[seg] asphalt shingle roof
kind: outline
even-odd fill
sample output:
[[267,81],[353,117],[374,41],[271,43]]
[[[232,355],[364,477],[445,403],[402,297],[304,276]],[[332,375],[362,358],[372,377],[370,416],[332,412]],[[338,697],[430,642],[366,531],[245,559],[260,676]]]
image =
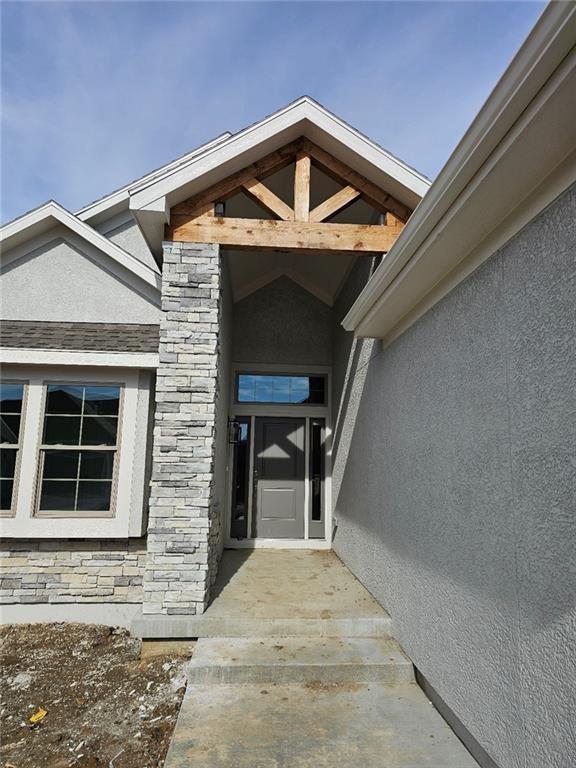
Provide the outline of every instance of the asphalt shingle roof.
[[159,325],[95,323],[82,323],[3,320],[0,324],[0,346],[7,348],[27,348],[86,351],[107,351],[153,353],[158,352],[159,342]]

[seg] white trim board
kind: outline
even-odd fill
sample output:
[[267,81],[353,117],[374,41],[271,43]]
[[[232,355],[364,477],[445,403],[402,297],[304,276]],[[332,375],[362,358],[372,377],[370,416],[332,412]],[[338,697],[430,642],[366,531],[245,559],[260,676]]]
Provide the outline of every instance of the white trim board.
[[86,366],[123,368],[156,369],[159,364],[159,355],[155,353],[105,352],[91,352],[27,348],[0,348],[0,364],[47,365]]
[[[576,147],[576,133],[573,126],[573,95],[576,91],[576,53],[573,48],[576,37],[576,4],[551,3],[548,7],[410,220],[344,319],[343,326],[358,336],[388,339],[397,335],[396,326],[408,327],[405,320],[434,289],[436,301],[443,296],[437,288],[441,282],[454,288],[455,280],[446,278],[501,226],[506,225],[510,236],[526,223],[522,208],[533,206],[534,195],[544,180],[558,174],[561,164],[571,164],[573,169],[561,174],[567,184],[574,177],[573,154]],[[540,196],[541,204],[545,206],[552,199]]]

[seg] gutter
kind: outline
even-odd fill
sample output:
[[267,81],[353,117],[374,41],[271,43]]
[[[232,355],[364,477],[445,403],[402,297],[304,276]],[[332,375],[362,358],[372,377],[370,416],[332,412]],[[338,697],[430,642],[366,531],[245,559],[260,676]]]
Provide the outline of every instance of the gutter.
[[[576,149],[576,131],[569,122],[573,109],[576,31],[576,4],[552,1],[546,9],[396,241],[342,322],[343,327],[359,336],[393,338],[395,328],[482,240],[502,225],[504,217],[531,195],[542,180]],[[543,174],[543,167],[528,149],[538,135],[538,122],[547,108],[556,121],[565,120],[554,135],[556,155],[548,157],[547,172]],[[463,211],[467,207],[467,216],[483,217],[482,228],[473,240],[465,236],[456,239],[458,246],[448,254],[447,246],[457,227],[463,225]],[[497,174],[499,162],[503,171],[513,164],[524,163],[517,180],[524,185],[512,194],[515,177],[507,175],[504,187],[509,187],[509,200]],[[501,195],[501,202],[489,216],[485,206],[473,211],[474,197],[478,202],[490,188],[493,195]],[[419,270],[418,285],[409,286],[409,272],[415,260],[423,261],[428,257],[433,268]],[[395,290],[395,285],[403,276],[402,301],[392,310],[384,306]],[[560,113],[552,97],[561,90],[565,111]],[[573,178],[572,170],[562,178],[567,185]],[[558,82],[543,94],[556,73]],[[454,287],[453,279],[448,288],[437,300]],[[533,181],[527,177],[533,163]],[[443,250],[431,253],[444,242]],[[443,275],[438,269],[442,259]],[[534,103],[541,96],[541,104]]]

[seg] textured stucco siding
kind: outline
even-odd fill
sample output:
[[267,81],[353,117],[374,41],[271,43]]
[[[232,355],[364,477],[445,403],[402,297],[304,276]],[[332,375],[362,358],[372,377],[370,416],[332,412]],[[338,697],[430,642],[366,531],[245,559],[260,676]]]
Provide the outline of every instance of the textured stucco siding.
[[368,370],[367,365],[373,354],[379,350],[379,342],[371,339],[355,339],[352,333],[346,332],[341,324],[342,318],[369,279],[374,267],[374,259],[363,257],[357,260],[340,293],[334,306],[332,316],[333,329],[332,386],[332,422],[333,426],[332,449],[332,498],[337,499],[345,470],[352,439],[354,420],[362,390],[362,383]]
[[160,318],[159,297],[153,300],[150,287],[146,294],[135,291],[128,283],[129,275],[119,268],[118,275],[104,268],[94,260],[92,253],[85,252],[65,239],[66,231],[62,228],[54,228],[54,238],[47,243],[11,260],[9,254],[5,254],[5,261],[0,278],[1,310],[0,315],[1,319],[67,322],[118,323],[156,324]]
[[[227,263],[223,257],[222,262],[222,283],[220,311],[219,356],[217,398],[216,403],[215,446],[214,469],[213,502],[218,515],[220,524],[216,539],[215,546],[219,556],[222,552],[226,533],[225,526],[227,515],[228,487],[228,459],[230,446],[228,440],[228,424],[231,390],[232,319],[233,309],[232,288]],[[212,569],[211,580],[214,581],[217,573],[216,569]]]
[[234,305],[233,358],[234,362],[298,365],[331,365],[331,308],[288,278],[280,277]]
[[[344,408],[334,460],[341,474],[334,486],[337,521],[335,548],[342,559],[392,614],[395,633],[412,660],[500,768],[569,768],[576,753],[576,724],[572,713],[576,680],[576,459],[576,191],[566,193],[384,351],[377,342],[359,342],[364,352],[350,386],[344,388]],[[335,380],[342,380],[354,347],[336,339],[343,353],[335,356]],[[342,296],[341,316],[348,304]],[[337,456],[346,447],[345,460]]]
[[154,268],[156,264],[154,257],[150,250],[146,241],[137,223],[133,217],[123,214],[94,227],[106,237],[117,245],[130,253],[148,266]]
[[0,604],[74,603],[142,603],[142,585],[146,556],[146,543],[142,538],[118,541],[52,540],[5,540],[0,543]]

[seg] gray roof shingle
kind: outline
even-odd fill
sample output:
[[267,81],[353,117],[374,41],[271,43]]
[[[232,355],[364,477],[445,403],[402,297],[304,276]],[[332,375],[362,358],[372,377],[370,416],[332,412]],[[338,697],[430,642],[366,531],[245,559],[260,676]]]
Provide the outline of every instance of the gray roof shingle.
[[151,353],[158,353],[159,341],[159,325],[95,323],[81,323],[3,320],[0,324],[0,346],[7,348],[30,348],[60,350],[91,351],[105,351]]

